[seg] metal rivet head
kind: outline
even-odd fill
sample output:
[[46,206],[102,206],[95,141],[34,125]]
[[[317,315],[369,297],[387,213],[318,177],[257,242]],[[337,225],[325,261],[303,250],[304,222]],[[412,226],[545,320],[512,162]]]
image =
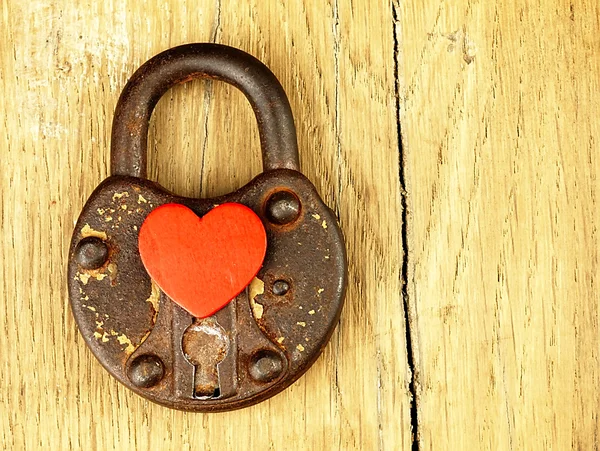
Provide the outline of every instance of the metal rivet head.
[[266,204],[266,215],[270,222],[280,225],[288,224],[296,220],[299,216],[301,207],[299,199],[294,193],[287,191],[278,191],[270,196]]
[[249,366],[249,373],[253,379],[259,382],[270,382],[280,376],[284,368],[283,362],[280,356],[275,352],[267,350],[263,350],[255,354]]
[[164,376],[165,371],[163,362],[160,358],[154,355],[147,354],[136,357],[130,365],[127,371],[127,376],[134,385],[140,388],[148,388],[153,386],[160,382]]
[[75,251],[75,261],[84,269],[90,270],[100,268],[105,263],[108,258],[109,250],[107,244],[101,239],[97,237],[91,236],[82,239],[77,245]]
[[280,296],[286,295],[290,288],[290,286],[288,282],[284,280],[278,280],[273,283],[272,290],[273,294]]

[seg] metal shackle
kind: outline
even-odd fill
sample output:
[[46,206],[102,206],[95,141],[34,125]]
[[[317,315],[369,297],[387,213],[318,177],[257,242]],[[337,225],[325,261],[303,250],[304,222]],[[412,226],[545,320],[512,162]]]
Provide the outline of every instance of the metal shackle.
[[147,142],[150,117],[159,99],[170,87],[198,78],[208,78],[224,81],[240,89],[248,99],[255,113],[258,125],[262,151],[263,171],[285,168],[299,170],[298,150],[295,126],[290,105],[283,88],[273,73],[256,58],[240,50],[220,44],[198,43],[179,46],[160,53],[141,66],[133,75],[126,85],[117,104],[113,121],[111,143],[111,174],[116,175],[126,175],[146,178]]

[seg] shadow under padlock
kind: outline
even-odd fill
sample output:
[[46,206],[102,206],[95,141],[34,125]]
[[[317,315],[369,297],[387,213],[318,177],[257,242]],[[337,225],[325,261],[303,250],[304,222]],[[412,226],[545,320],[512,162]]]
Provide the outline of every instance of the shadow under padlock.
[[197,399],[205,400],[229,398],[239,394],[240,390],[249,391],[267,383],[275,382],[285,374],[288,364],[285,354],[266,337],[255,322],[252,312],[247,288],[225,307],[210,317],[202,319],[194,317],[161,292],[157,319],[154,327],[144,341],[130,357],[127,363],[127,374],[132,383],[139,388],[150,389],[158,394],[183,401]]

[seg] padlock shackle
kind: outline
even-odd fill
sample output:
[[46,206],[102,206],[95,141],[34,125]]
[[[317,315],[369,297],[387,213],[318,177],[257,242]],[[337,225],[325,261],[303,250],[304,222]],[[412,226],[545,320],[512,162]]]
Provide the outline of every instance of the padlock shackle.
[[150,117],[159,99],[170,87],[198,78],[210,78],[227,82],[241,90],[249,100],[257,119],[261,144],[264,171],[282,168],[299,170],[298,150],[295,126],[290,105],[283,88],[273,73],[256,58],[240,50],[220,44],[200,43],[179,46],[160,53],[141,66],[133,75],[126,85],[117,104],[113,121],[111,144],[111,171],[113,175],[127,175],[146,178],[147,169],[147,142]]

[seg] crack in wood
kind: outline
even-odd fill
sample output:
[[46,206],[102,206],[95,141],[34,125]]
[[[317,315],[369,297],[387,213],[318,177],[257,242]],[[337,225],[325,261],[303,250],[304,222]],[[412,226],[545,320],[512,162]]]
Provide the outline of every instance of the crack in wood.
[[400,98],[401,94],[400,77],[400,33],[398,29],[399,19],[399,6],[395,0],[391,5],[392,11],[392,27],[394,54],[395,104],[397,128],[400,194],[401,208],[401,242],[403,253],[402,264],[400,276],[402,284],[402,296],[405,319],[407,358],[407,364],[410,372],[409,389],[411,396],[410,410],[413,451],[419,451],[418,396],[417,392],[418,380],[418,371],[416,367],[416,349],[413,330],[414,326],[410,313],[410,302],[408,284],[409,260],[408,215],[407,202],[407,187],[405,169],[405,163],[406,159],[402,139]]

